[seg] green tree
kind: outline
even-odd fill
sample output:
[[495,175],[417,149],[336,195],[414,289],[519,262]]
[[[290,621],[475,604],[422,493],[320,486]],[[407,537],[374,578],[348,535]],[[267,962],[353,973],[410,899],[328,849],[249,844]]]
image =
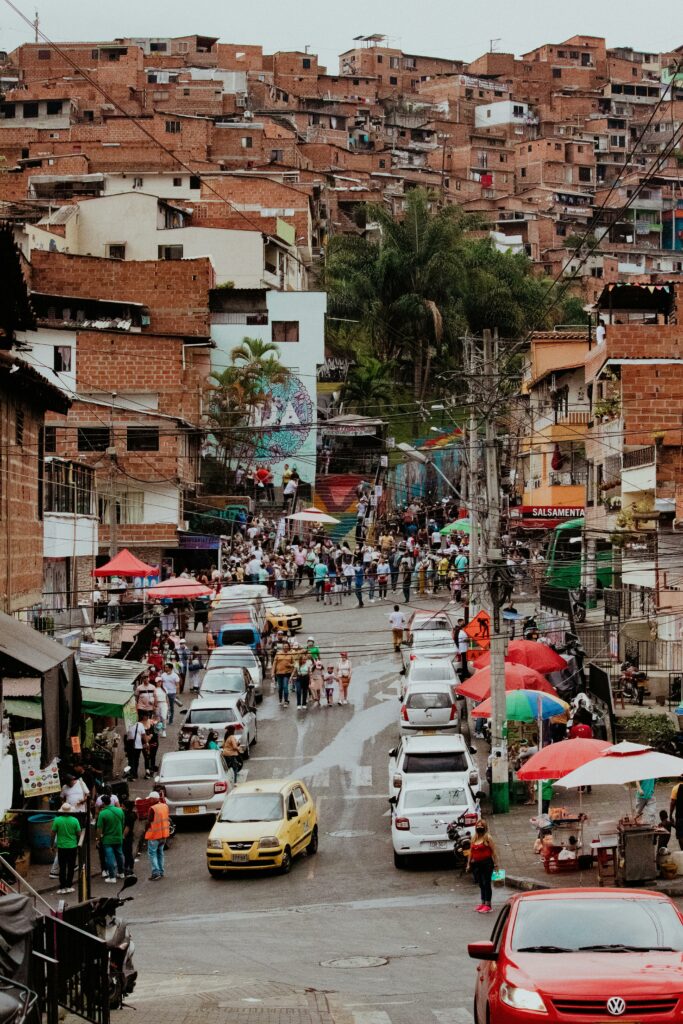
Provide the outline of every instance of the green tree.
[[363,415],[380,412],[391,402],[394,385],[395,364],[364,355],[350,372],[342,391],[344,406]]

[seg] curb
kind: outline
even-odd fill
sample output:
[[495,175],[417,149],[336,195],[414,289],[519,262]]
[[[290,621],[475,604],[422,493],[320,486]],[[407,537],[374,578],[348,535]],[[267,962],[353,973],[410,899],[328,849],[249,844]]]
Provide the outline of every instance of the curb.
[[[525,892],[538,891],[555,888],[554,886],[541,882],[536,879],[522,876],[506,875],[505,886],[512,889]],[[678,899],[683,898],[683,883],[675,885],[665,884],[656,884],[642,885],[641,888],[647,889]],[[628,891],[629,886],[623,886],[624,890]]]

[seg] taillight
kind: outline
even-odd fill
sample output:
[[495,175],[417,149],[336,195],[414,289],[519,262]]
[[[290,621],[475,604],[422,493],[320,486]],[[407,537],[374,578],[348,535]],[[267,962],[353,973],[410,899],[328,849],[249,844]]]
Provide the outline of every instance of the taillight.
[[450,717],[449,721],[455,721],[458,717],[457,705],[454,703],[451,707]]
[[214,783],[214,793],[220,793],[227,792],[228,787],[227,782],[223,781],[218,781]]
[[402,784],[402,776],[399,772],[393,776],[393,786],[396,788],[401,788]]
[[407,721],[409,721],[409,718],[407,706],[403,703],[401,710],[401,716],[402,720]]
[[467,826],[471,826],[475,825],[479,819],[478,814],[471,812],[467,812],[463,817],[464,824]]
[[396,818],[394,823],[397,830],[406,831],[410,830],[410,824],[409,819],[403,817],[399,817],[401,818]]
[[411,654],[409,658],[410,661],[415,661],[417,656],[415,654]]
[[242,731],[244,727],[242,723],[237,723],[231,728],[233,728],[233,732],[238,732]]

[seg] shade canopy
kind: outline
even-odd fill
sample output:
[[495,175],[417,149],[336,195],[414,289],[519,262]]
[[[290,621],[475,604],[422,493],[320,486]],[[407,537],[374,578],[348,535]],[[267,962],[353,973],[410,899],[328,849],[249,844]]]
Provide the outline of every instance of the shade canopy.
[[[568,708],[568,704],[556,697],[544,692],[523,689],[506,692],[506,706],[505,717],[507,721],[530,722],[536,721],[540,718],[544,720],[563,713]],[[472,711],[472,717],[491,718],[492,710],[492,702],[490,697]]]
[[517,776],[520,780],[529,781],[563,778],[580,767],[601,756],[611,745],[608,741],[578,737],[550,744],[530,757],[518,771]]
[[204,597],[213,594],[211,588],[191,578],[177,577],[172,577],[147,589],[148,598],[165,599],[175,599]]
[[[505,663],[505,685],[506,691],[525,689],[539,691],[555,695],[555,688],[538,671],[519,665]],[[478,670],[471,677],[460,684],[458,688],[458,693],[477,701],[485,700],[491,693],[491,667]]]
[[300,511],[287,516],[287,520],[305,523],[318,523],[334,525],[339,523],[340,521],[315,507],[311,506]]
[[[506,656],[506,661],[513,664],[526,666],[543,674],[562,670],[567,668],[567,662],[555,651],[544,643],[522,639],[518,639],[510,642]],[[475,659],[475,664],[478,669],[490,665],[490,652],[485,652]]]
[[92,570],[92,575],[96,577],[110,577],[114,576],[127,577],[142,577],[154,575],[158,572],[158,568],[149,565],[143,562],[131,553],[128,549],[124,548],[115,555],[111,560],[100,567]]
[[439,531],[441,535],[448,535],[453,532],[461,532],[469,535],[471,531],[471,522],[469,518],[462,518],[443,527]]
[[683,759],[656,751],[650,747],[627,742],[623,742],[606,749],[603,754],[567,775],[559,784],[567,788],[572,788],[590,785],[622,785],[627,783],[656,778],[676,778],[683,775]]

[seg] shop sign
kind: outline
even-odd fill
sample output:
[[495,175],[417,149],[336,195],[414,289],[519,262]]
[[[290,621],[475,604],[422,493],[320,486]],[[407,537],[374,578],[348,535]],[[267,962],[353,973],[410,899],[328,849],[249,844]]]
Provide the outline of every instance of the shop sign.
[[510,508],[509,515],[511,519],[523,518],[536,519],[551,519],[559,521],[583,517],[585,513],[585,507],[543,506],[515,506]]
[[21,731],[13,733],[18,764],[21,777],[23,794],[25,798],[43,795],[61,791],[57,758],[53,760],[47,767],[41,768],[42,729]]

